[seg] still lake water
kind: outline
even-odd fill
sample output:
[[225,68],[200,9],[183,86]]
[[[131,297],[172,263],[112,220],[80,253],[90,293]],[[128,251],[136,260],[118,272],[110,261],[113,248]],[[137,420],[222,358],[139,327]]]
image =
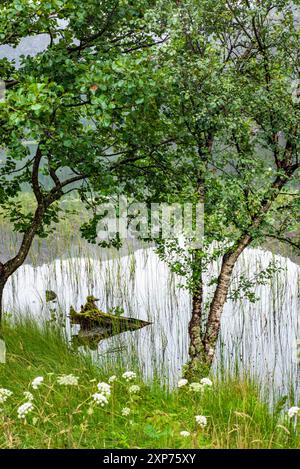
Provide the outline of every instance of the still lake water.
[[[191,309],[191,302],[186,289],[177,287],[181,280],[170,273],[166,264],[160,261],[153,249],[137,250],[131,254],[104,259],[98,256],[67,258],[36,266],[26,264],[17,271],[7,285],[4,300],[5,310],[29,312],[39,318],[49,318],[50,305],[45,303],[45,289],[53,289],[58,295],[57,310],[67,313],[71,305],[78,309],[89,293],[100,298],[99,305],[104,311],[114,306],[124,307],[125,315],[151,321],[152,325],[138,331],[125,333],[102,342],[95,357],[101,364],[104,354],[112,359],[120,350],[125,363],[129,363],[136,350],[141,369],[148,379],[157,372],[172,384],[180,377],[182,365],[186,362],[188,355],[188,343],[187,330]],[[257,285],[255,293],[260,299],[252,304],[247,299],[227,302],[222,319],[222,328],[218,351],[219,362],[231,371],[238,369],[259,379],[267,391],[284,394],[292,387],[298,388],[297,340],[299,330],[300,294],[300,267],[287,258],[260,249],[249,249],[241,256],[235,271],[235,277],[246,273],[252,279],[256,272],[266,268],[275,260],[282,268],[267,285]],[[217,274],[218,266],[216,262],[207,275],[208,279]],[[70,337],[71,329],[67,320],[67,332]],[[205,293],[207,299],[211,293],[208,289]]]

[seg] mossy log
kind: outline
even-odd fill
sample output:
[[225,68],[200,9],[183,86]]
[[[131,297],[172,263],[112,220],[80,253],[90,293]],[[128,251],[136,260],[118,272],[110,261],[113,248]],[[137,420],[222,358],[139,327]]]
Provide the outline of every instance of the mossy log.
[[151,324],[150,322],[132,318],[121,317],[106,313],[97,308],[95,304],[96,299],[92,297],[88,297],[86,305],[82,307],[80,312],[76,312],[72,306],[70,309],[70,316],[71,324],[78,324],[81,328],[78,334],[72,337],[73,344],[77,346],[87,346],[92,349],[96,349],[100,341],[121,333],[124,332],[137,330]]

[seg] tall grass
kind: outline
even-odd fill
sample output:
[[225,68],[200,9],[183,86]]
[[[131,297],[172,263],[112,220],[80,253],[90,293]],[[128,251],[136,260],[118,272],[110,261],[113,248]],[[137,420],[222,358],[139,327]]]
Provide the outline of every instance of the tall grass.
[[[0,387],[11,390],[14,394],[0,405],[0,448],[215,448],[297,448],[300,442],[295,425],[295,419],[288,418],[281,402],[271,412],[268,404],[260,399],[258,387],[252,381],[226,378],[213,379],[213,387],[206,386],[202,392],[192,392],[187,385],[171,391],[164,387],[157,378],[150,384],[144,383],[138,369],[134,370],[137,374],[136,379],[128,383],[122,376],[124,371],[117,360],[113,365],[103,357],[97,367],[90,356],[78,353],[71,349],[60,330],[48,324],[42,326],[27,318],[16,321],[14,325],[6,323],[2,329],[7,345],[7,364],[0,367]],[[106,405],[102,408],[93,401],[92,396],[97,390],[97,382],[108,381],[110,375],[116,375],[117,379],[111,386],[111,394]],[[33,393],[33,409],[25,419],[17,419],[17,408],[29,398],[23,395],[24,390]],[[78,386],[58,385],[57,378],[64,374],[71,374],[79,378]],[[204,415],[207,419],[207,425],[203,428],[196,424],[195,415]],[[45,379],[38,389],[32,389],[31,381],[40,375]],[[136,394],[131,394],[128,389],[134,384],[141,388]],[[122,411],[126,407],[132,410],[128,416],[122,415]],[[190,432],[188,436],[181,436],[182,431]]]

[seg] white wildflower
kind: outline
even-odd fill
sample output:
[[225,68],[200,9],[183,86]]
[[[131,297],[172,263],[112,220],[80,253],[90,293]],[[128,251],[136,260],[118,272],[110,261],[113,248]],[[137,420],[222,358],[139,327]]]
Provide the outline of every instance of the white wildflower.
[[186,431],[181,431],[180,434],[182,437],[186,437],[190,436],[190,432]]
[[200,383],[196,382],[192,382],[189,386],[189,389],[193,392],[199,392],[203,391],[204,387],[204,385]]
[[300,411],[300,408],[296,406],[291,407],[288,411],[288,417],[291,418],[292,418],[298,415]]
[[103,407],[108,404],[108,400],[106,396],[104,394],[100,393],[96,393],[92,395],[93,399],[96,403],[97,404]]
[[180,388],[186,386],[188,384],[188,380],[186,379],[180,379],[178,382],[178,386],[177,384],[178,388]]
[[201,415],[196,415],[198,416],[195,416],[196,423],[202,428],[204,428],[207,424],[207,419],[206,417]]
[[200,382],[202,385],[211,387],[213,385],[212,381],[208,378],[202,378]]
[[33,380],[31,384],[33,389],[37,390],[39,386],[43,383],[44,379],[42,376],[38,376],[40,377],[37,377]]
[[115,380],[116,382],[117,376],[116,375],[112,375],[108,380],[108,381],[110,384],[114,382]]
[[33,405],[31,402],[27,402],[23,404],[17,409],[18,417],[18,418],[23,419],[25,419],[27,414],[33,410]]
[[12,391],[9,390],[4,388],[0,388],[0,404],[2,404],[13,394]]
[[135,379],[136,377],[136,373],[131,371],[126,371],[128,372],[124,372],[122,376],[126,381],[130,381]]
[[70,386],[78,386],[78,382],[79,378],[78,377],[73,375],[74,374],[70,374],[68,375],[63,375],[59,377],[58,377],[57,381],[59,385]]
[[136,385],[131,385],[133,386],[130,386],[128,390],[130,394],[137,394],[140,390],[140,386]]
[[26,399],[30,402],[32,402],[34,398],[33,394],[31,392],[27,391],[26,390],[23,394]]
[[100,392],[106,396],[110,396],[111,392],[111,388],[110,385],[104,382],[99,382],[101,383],[98,383],[97,387]]
[[122,416],[127,416],[131,413],[131,409],[127,407],[123,408],[121,412]]

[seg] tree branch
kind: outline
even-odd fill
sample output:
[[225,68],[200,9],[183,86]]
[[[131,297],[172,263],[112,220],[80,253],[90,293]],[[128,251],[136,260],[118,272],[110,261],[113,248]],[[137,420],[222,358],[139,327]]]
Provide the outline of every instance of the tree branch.
[[40,147],[41,141],[37,148],[36,154],[34,158],[32,172],[31,181],[34,194],[36,199],[39,204],[43,201],[43,196],[39,183],[39,170],[40,164],[42,157],[42,153]]

